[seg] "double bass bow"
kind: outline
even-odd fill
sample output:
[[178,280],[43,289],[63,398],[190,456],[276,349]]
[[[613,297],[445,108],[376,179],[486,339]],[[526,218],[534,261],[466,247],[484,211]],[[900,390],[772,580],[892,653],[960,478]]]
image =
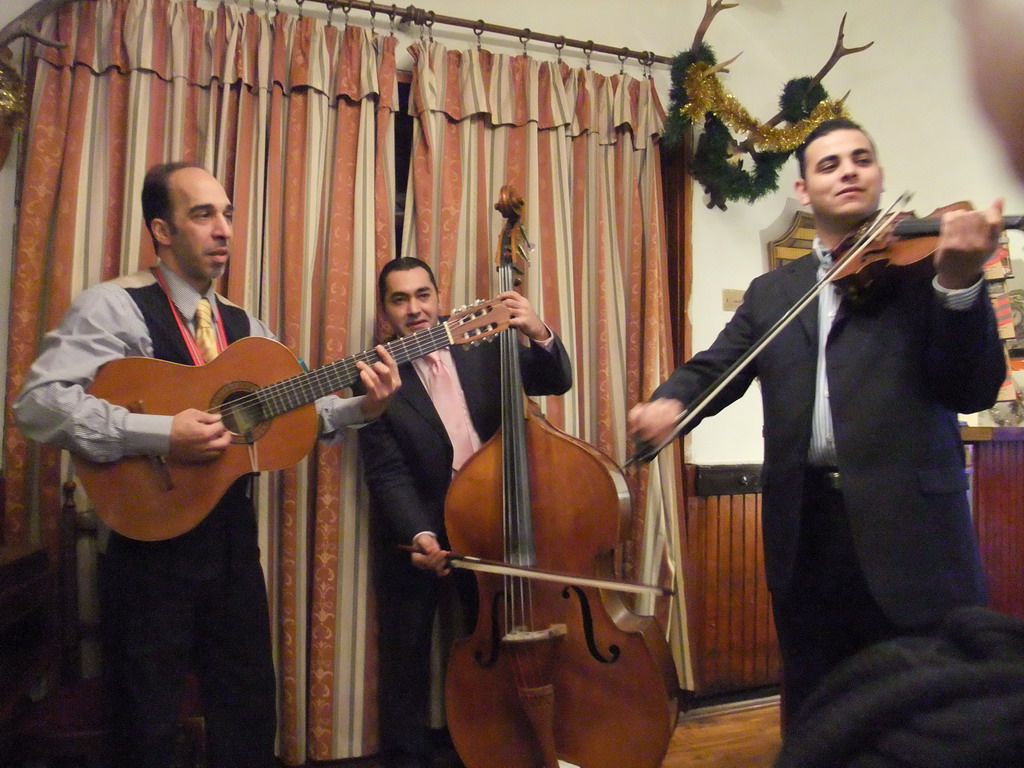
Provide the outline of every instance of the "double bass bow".
[[[509,565],[499,573],[476,571],[479,596],[478,622],[470,635],[456,642],[450,654],[445,686],[448,726],[457,752],[468,768],[556,768],[563,763],[584,768],[655,768],[661,764],[676,722],[678,685],[668,644],[655,619],[631,613],[617,591],[560,580],[556,574],[614,580],[614,552],[629,511],[629,494],[620,469],[600,451],[553,428],[523,395],[516,331],[501,333],[502,427],[454,476],[446,499],[445,518],[452,551]],[[522,200],[507,186],[497,207],[506,218],[498,249],[501,290],[511,290],[521,272]],[[556,575],[551,578],[529,578],[531,570]]]

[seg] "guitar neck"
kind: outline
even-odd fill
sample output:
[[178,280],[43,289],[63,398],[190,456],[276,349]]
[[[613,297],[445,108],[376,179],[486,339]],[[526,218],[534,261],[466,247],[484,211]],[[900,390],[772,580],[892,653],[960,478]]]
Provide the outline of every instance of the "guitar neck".
[[[260,389],[258,393],[263,419],[267,421],[311,403],[320,398],[351,386],[359,377],[358,361],[371,365],[382,360],[374,348],[342,359],[310,372],[297,375]],[[384,345],[397,364],[402,364],[453,344],[447,323],[441,323],[430,328],[405,337],[399,337]]]

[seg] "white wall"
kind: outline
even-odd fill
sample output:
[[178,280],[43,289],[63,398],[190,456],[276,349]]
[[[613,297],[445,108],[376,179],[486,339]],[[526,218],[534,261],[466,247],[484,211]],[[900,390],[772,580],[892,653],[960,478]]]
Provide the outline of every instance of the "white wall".
[[[848,11],[845,42],[851,46],[876,41],[870,50],[841,60],[823,83],[833,97],[852,91],[847,103],[853,116],[873,134],[886,170],[887,191],[894,195],[906,189],[915,191],[914,207],[920,215],[962,198],[983,206],[999,195],[1007,198],[1007,213],[1024,213],[1024,190],[1015,182],[975,108],[967,86],[958,28],[948,0],[849,0],[842,5],[814,0],[740,0],[740,6],[720,13],[706,37],[721,61],[743,51],[724,81],[750,111],[765,119],[775,113],[782,86],[792,77],[814,74],[830,55],[844,10]],[[666,55],[688,48],[705,4],[699,1],[657,0],[595,3],[589,0],[522,0],[514,5],[471,0],[426,0],[418,6],[444,14],[516,27]],[[766,267],[765,243],[778,235],[789,221],[794,203],[790,190],[795,176],[791,163],[783,173],[780,191],[755,204],[733,203],[726,212],[696,207],[693,218],[694,274],[691,308],[695,349],[710,343],[730,314],[722,310],[721,292],[726,288],[742,289]],[[761,416],[758,395],[753,394],[700,426],[689,439],[688,459],[702,464],[761,461]],[[436,25],[434,36],[452,48],[476,45],[471,30]],[[8,253],[14,212],[0,205],[0,255]],[[30,0],[6,0],[0,8],[0,26],[31,5]],[[12,160],[0,173],[0,200],[13,199]],[[594,53],[591,66],[609,75],[619,70],[616,57]],[[484,35],[484,44],[491,49],[522,50],[516,39]],[[668,70],[659,64],[654,74],[664,103],[668,107]],[[1019,235],[1010,240],[1018,273],[1023,274]],[[555,57],[552,46],[530,44],[530,55]],[[583,52],[566,48],[562,57],[575,65],[583,63]],[[368,25],[368,13],[352,11],[352,23]],[[377,14],[377,31],[387,32],[387,15]],[[6,281],[0,273],[0,299],[6,307]],[[409,59],[402,46],[398,65],[408,69]],[[320,13],[323,7],[307,1],[306,13]],[[410,41],[419,31],[399,29],[399,34]]]

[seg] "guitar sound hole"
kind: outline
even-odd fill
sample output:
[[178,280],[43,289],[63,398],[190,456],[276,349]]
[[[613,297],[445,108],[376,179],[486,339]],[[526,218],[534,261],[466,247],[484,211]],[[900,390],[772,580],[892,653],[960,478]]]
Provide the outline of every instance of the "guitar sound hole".
[[258,396],[254,394],[259,388],[257,385],[246,382],[233,382],[220,389],[215,395],[212,403],[213,408],[220,411],[224,425],[233,435],[232,443],[255,443],[271,426],[267,420]]

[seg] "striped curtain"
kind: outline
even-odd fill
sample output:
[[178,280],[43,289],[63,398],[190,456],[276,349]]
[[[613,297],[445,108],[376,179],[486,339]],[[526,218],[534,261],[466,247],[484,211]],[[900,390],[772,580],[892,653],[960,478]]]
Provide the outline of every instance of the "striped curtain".
[[[32,520],[41,520],[43,539],[55,554],[61,459],[58,452],[29,444],[14,427],[10,409],[43,334],[58,323],[73,296],[86,286],[154,263],[141,215],[140,192],[145,169],[160,161],[182,159],[201,163],[223,182],[236,207],[233,256],[220,292],[264,319],[291,350],[314,368],[364,348],[373,331],[375,264],[394,256],[393,111],[396,103],[395,40],[354,27],[342,30],[312,18],[226,6],[203,10],[190,0],[101,0],[65,6],[44,25],[43,35],[69,44],[64,50],[45,49],[37,67],[13,281],[5,440],[7,499],[3,538],[11,544],[32,539]],[[279,678],[279,756],[289,765],[361,754],[373,747],[375,712],[363,708],[365,681],[374,679],[366,556],[366,518],[353,443],[319,449],[295,469],[260,477],[259,489],[261,541],[269,587]]]
[[[456,306],[493,293],[495,243],[505,221],[493,210],[502,186],[511,183],[526,200],[525,226],[533,245],[526,292],[539,314],[563,340],[574,365],[575,386],[565,398],[549,398],[543,407],[548,421],[622,462],[629,455],[624,418],[630,406],[649,394],[672,371],[665,233],[658,144],[665,116],[652,81],[624,75],[607,77],[590,70],[480,50],[453,51],[436,42],[421,42],[411,47],[414,69],[410,109],[416,117],[407,203],[413,225],[404,231],[403,254],[420,256],[435,268],[442,300]],[[682,596],[673,450],[665,450],[652,466],[633,476],[634,514],[631,530],[624,532],[627,576],[657,582],[667,566]],[[667,606],[639,605],[640,612],[658,613],[669,626],[682,681],[688,680],[684,605],[681,600]]]

